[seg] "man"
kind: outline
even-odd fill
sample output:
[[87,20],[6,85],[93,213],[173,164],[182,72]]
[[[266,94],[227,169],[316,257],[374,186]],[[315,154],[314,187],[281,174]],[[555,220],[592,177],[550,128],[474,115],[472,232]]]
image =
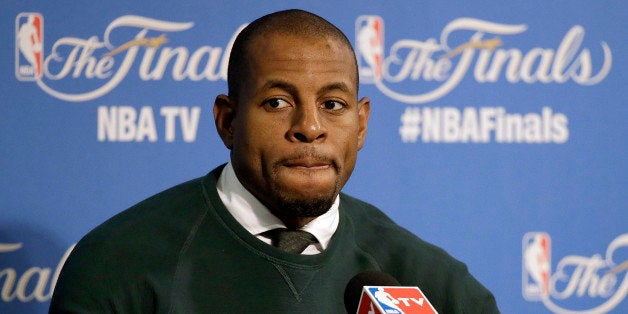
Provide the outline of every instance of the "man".
[[337,28],[318,16],[300,10],[289,10],[268,15],[253,22],[238,35],[231,53],[228,74],[229,94],[217,96],[214,108],[216,127],[225,145],[231,152],[230,162],[207,175],[162,192],[119,214],[94,230],[78,243],[63,269],[51,303],[51,312],[87,312],[258,313],[344,312],[343,292],[348,281],[356,274],[366,270],[378,270],[394,275],[402,285],[419,286],[440,313],[468,312],[487,313],[497,312],[494,297],[467,272],[465,266],[437,248],[420,240],[394,223],[375,207],[340,193],[352,172],[358,152],[365,140],[370,104],[367,98],[358,99],[358,77],[355,55],[348,40]]

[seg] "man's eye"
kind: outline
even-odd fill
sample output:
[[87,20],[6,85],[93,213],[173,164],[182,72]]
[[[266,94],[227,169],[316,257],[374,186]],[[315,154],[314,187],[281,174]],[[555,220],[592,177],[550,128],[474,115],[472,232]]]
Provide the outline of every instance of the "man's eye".
[[266,106],[271,109],[281,109],[289,106],[289,103],[286,101],[278,98],[274,98],[265,102],[265,106]]
[[323,104],[324,109],[333,111],[340,110],[344,108],[344,104],[340,102],[332,100],[327,100],[329,101],[325,101]]

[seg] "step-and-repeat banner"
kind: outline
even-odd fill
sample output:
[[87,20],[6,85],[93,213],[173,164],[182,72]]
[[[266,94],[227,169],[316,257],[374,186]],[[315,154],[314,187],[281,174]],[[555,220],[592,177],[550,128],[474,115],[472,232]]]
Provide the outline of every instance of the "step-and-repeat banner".
[[161,190],[199,176],[227,161],[228,153],[216,134],[212,112],[214,96],[226,92],[227,61],[232,41],[242,27],[261,15],[281,9],[302,8],[323,16],[343,30],[355,47],[361,79],[360,94],[373,100],[368,138],[346,192],[376,205],[411,232],[442,247],[469,266],[471,272],[494,293],[503,313],[628,313],[628,143],[627,33],[628,3],[621,1],[530,1],[511,3],[496,1],[205,1],[1,1],[0,6],[0,140],[2,175],[0,179],[0,313],[45,313],[60,269],[71,248],[84,234],[116,213]]

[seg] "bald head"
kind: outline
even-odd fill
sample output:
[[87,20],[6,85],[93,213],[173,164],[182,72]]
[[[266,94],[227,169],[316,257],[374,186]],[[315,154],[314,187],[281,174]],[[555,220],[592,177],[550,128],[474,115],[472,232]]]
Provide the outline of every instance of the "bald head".
[[[228,81],[229,97],[237,99],[242,85],[242,81],[250,75],[250,57],[251,45],[258,39],[267,37],[271,34],[282,34],[296,36],[311,40],[324,38],[328,38],[339,41],[351,51],[353,56],[356,56],[350,42],[344,34],[335,26],[321,17],[305,11],[294,9],[272,13],[255,20],[240,32],[235,41],[231,51],[228,68]],[[358,83],[357,62],[354,57],[356,85],[356,91]]]

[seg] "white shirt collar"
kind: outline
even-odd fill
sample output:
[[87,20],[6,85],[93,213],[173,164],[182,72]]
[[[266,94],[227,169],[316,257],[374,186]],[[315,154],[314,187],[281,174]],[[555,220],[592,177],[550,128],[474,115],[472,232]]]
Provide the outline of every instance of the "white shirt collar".
[[[260,234],[276,228],[286,228],[285,224],[278,218],[271,213],[269,209],[265,206],[247,190],[243,186],[238,179],[230,161],[224,168],[217,182],[217,188],[219,196],[227,209],[236,220],[249,232],[265,242],[270,243],[270,240]],[[308,247],[302,254],[316,254],[321,252],[327,248],[332,237],[338,226],[339,220],[339,196],[337,196],[330,209],[324,214],[316,218],[306,225],[300,228],[313,234],[319,242],[315,245]]]

